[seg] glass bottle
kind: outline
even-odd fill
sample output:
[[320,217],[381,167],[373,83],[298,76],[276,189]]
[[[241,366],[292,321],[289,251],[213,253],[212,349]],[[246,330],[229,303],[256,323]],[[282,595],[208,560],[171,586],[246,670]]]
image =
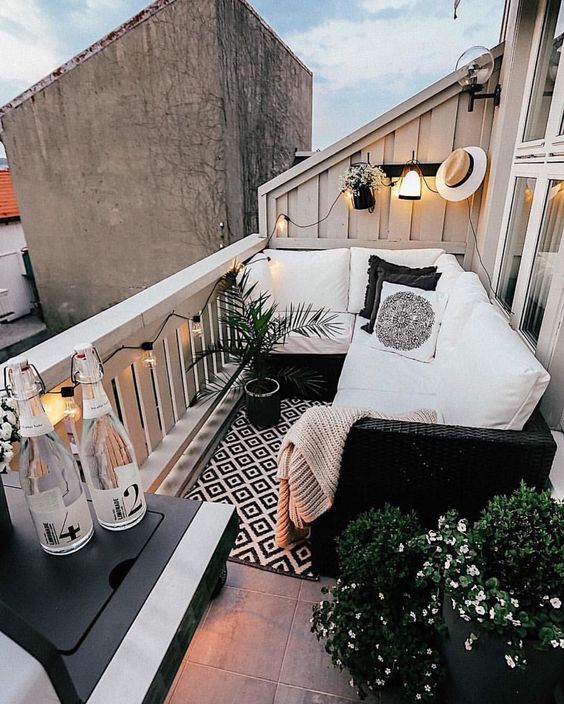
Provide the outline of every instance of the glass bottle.
[[124,530],[137,524],[146,514],[146,504],[139,471],[131,442],[125,429],[113,410],[102,384],[103,368],[95,348],[89,342],[75,346],[74,365],[76,380],[82,385],[83,397],[83,424],[80,450],[83,469],[99,523],[108,530]]
[[43,407],[40,397],[43,387],[34,369],[25,358],[19,358],[8,363],[7,374],[9,390],[17,402],[19,411],[21,443],[20,456],[20,482],[42,549],[51,554],[67,554],[75,552],[87,544],[93,534],[93,523],[76,463],[71,453],[54,429]]

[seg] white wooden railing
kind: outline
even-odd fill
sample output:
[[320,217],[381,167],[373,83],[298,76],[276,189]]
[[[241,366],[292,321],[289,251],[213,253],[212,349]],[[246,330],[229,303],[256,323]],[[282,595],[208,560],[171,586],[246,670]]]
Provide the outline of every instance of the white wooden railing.
[[[111,401],[128,430],[141,468],[145,488],[156,490],[168,473],[220,403],[221,396],[193,405],[200,384],[229,363],[220,354],[194,363],[197,350],[221,337],[216,293],[209,297],[216,283],[236,260],[243,262],[265,247],[266,239],[251,235],[165,279],[130,298],[67,330],[28,351],[26,355],[41,375],[49,391],[70,383],[70,367],[73,348],[78,342],[90,342],[95,345],[102,359],[106,359],[104,385]],[[201,314],[202,336],[194,335],[192,322],[175,317],[169,319],[154,344],[155,368],[149,368],[143,364],[143,352],[138,349],[126,349],[154,339],[163,322],[172,311],[186,318]],[[44,402],[60,433],[66,433],[63,421],[64,401],[59,394],[46,394]],[[76,403],[81,403],[79,386],[76,390]]]

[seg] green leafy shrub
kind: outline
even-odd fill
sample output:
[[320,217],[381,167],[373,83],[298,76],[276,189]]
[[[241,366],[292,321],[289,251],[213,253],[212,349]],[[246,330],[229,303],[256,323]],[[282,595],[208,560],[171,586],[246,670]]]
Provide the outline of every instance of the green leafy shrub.
[[416,574],[422,567],[423,557],[417,538],[424,532],[414,513],[404,514],[397,508],[387,506],[380,510],[374,510],[360,516],[348,526],[338,541],[340,578],[329,592],[330,597],[314,607],[311,630],[323,641],[336,667],[349,669],[352,684],[362,697],[392,682],[401,683],[408,701],[426,702],[435,700],[441,672],[435,640],[439,606],[438,590],[427,582],[416,585]]
[[548,491],[538,492],[523,485],[510,496],[497,496],[489,502],[480,520],[471,526],[454,511],[440,518],[438,531],[431,531],[417,542],[427,557],[416,577],[421,587],[427,584],[441,587],[451,602],[453,608],[463,620],[475,622],[476,628],[465,644],[467,651],[474,648],[482,632],[492,633],[504,639],[508,646],[505,656],[508,667],[525,667],[527,663],[523,649],[525,640],[533,641],[538,649],[564,648],[564,505],[553,499]]

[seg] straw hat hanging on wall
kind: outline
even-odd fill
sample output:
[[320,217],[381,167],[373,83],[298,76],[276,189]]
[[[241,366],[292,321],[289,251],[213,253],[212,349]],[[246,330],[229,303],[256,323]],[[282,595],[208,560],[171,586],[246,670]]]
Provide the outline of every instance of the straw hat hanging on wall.
[[487,165],[487,156],[483,148],[472,146],[455,149],[438,169],[436,177],[436,184],[439,194],[445,199],[451,201],[458,201],[466,199],[478,189],[484,178]]

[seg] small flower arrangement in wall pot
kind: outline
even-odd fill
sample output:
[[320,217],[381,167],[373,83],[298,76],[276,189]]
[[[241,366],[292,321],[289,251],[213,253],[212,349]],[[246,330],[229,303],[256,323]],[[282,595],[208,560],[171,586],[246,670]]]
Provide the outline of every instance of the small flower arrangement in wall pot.
[[429,532],[419,543],[428,556],[416,579],[422,587],[425,583],[441,585],[444,591],[443,614],[448,633],[444,640],[443,655],[447,670],[447,702],[454,704],[539,704],[552,703],[553,692],[564,669],[564,505],[551,497],[548,491],[538,492],[523,485],[511,496],[498,496],[490,501],[479,520],[472,526],[452,511],[440,520],[438,530]]
[[347,192],[351,195],[354,209],[368,209],[371,213],[375,207],[374,191],[378,191],[386,178],[386,174],[380,167],[372,165],[366,162],[352,164],[341,177],[340,182],[341,192]]
[[16,402],[12,399],[8,397],[0,397],[0,473],[6,472],[14,455],[13,447],[13,443],[19,441],[19,428]]
[[404,516],[398,508],[386,506],[361,515],[349,524],[337,542],[340,576],[335,586],[325,591],[330,597],[313,607],[312,630],[319,640],[323,640],[335,666],[340,669],[347,669],[351,677],[350,683],[362,698],[389,685],[401,685],[406,702],[436,702],[442,673],[437,642],[436,626],[440,618],[440,599],[438,586],[426,580],[416,585],[416,573],[422,569],[424,556],[417,542],[424,531],[413,512]]

